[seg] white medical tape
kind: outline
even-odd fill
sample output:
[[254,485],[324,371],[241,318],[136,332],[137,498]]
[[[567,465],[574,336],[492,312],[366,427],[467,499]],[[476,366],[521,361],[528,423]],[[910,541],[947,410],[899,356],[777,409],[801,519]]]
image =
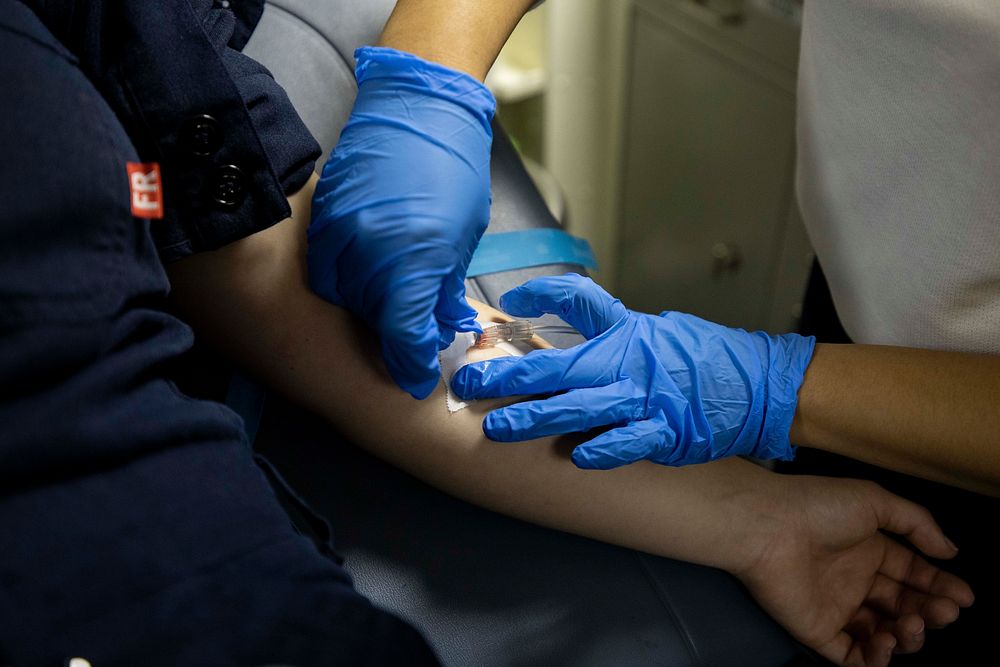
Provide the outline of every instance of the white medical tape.
[[[469,351],[476,342],[476,333],[459,333],[452,344],[447,348],[439,353],[442,380],[445,384],[447,397],[447,406],[450,413],[455,413],[468,407],[476,401],[464,401],[456,396],[452,390],[450,384],[452,378],[459,369],[474,361],[469,359]],[[524,356],[527,350],[509,343],[498,343],[496,349],[501,350],[508,356]],[[489,322],[484,325],[489,327]]]

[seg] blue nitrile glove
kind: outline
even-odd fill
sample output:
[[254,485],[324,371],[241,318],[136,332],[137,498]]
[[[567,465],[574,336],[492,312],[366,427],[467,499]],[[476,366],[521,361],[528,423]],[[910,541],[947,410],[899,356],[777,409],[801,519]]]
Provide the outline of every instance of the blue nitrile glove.
[[451,381],[454,391],[463,399],[562,393],[550,398],[525,402],[493,411],[484,420],[484,433],[493,440],[512,442],[609,426],[614,427],[573,450],[573,463],[584,469],[609,469],[644,459],[671,466],[701,463],[733,455],[789,460],[795,455],[788,436],[797,403],[797,394],[813,352],[815,340],[796,335],[774,336],[731,329],[683,313],[669,312],[656,316],[632,312],[589,279],[574,274],[536,279],[501,296],[501,309],[516,317],[537,317],[544,313],[557,314],[589,340],[573,349],[534,351],[521,358],[502,358],[461,368]]
[[359,93],[353,112],[317,186],[308,236],[309,279],[312,289],[322,297],[361,316],[380,336],[384,361],[397,384],[417,398],[425,398],[434,390],[440,376],[437,353],[453,341],[456,332],[479,331],[475,311],[466,303],[464,279],[474,251],[488,223],[490,211],[490,157],[495,100],[489,91],[473,77],[392,49],[365,47],[356,52]]

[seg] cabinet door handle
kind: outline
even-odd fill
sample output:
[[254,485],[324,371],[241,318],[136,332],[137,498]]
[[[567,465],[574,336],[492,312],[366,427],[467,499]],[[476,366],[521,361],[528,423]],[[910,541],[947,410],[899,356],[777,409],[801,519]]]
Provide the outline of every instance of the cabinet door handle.
[[715,14],[720,22],[726,24],[739,24],[745,19],[745,4],[744,0],[691,0],[696,4]]
[[711,250],[712,265],[714,274],[718,275],[737,272],[741,267],[743,263],[743,254],[739,245],[731,242],[719,242],[714,245]]

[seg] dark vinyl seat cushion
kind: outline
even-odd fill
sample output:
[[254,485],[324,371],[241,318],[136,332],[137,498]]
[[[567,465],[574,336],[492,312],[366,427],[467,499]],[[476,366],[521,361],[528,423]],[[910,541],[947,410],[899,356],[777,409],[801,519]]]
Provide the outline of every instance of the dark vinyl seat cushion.
[[[801,652],[792,640],[758,608],[736,580],[719,571],[644,554],[524,523],[456,500],[367,455],[335,433],[328,424],[292,405],[270,397],[257,444],[333,526],[337,545],[360,590],[377,604],[396,613],[422,629],[446,665],[732,665],[770,667],[787,664]],[[349,113],[354,98],[353,49],[374,42],[394,3],[390,0],[271,0],[245,52],[263,62],[283,86],[328,155]],[[494,204],[489,232],[557,226],[508,139],[497,126],[493,160]],[[532,277],[585,269],[571,265],[555,265],[479,277],[469,282],[469,295],[496,306],[503,292]],[[563,347],[579,342],[579,337],[561,336],[552,340]]]

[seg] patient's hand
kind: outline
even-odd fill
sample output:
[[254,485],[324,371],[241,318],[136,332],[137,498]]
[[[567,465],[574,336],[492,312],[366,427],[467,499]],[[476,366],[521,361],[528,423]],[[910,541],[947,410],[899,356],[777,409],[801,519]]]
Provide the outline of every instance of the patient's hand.
[[764,608],[798,639],[838,665],[887,665],[892,653],[913,653],[923,645],[925,628],[939,628],[957,619],[960,607],[970,606],[974,598],[968,584],[932,565],[879,531],[884,530],[905,536],[914,545],[931,557],[948,559],[957,554],[925,509],[891,494],[869,482],[798,476],[781,478],[783,490],[768,500],[777,504],[761,510],[763,515],[785,519],[761,524],[766,536],[764,547],[745,570],[737,573]]

